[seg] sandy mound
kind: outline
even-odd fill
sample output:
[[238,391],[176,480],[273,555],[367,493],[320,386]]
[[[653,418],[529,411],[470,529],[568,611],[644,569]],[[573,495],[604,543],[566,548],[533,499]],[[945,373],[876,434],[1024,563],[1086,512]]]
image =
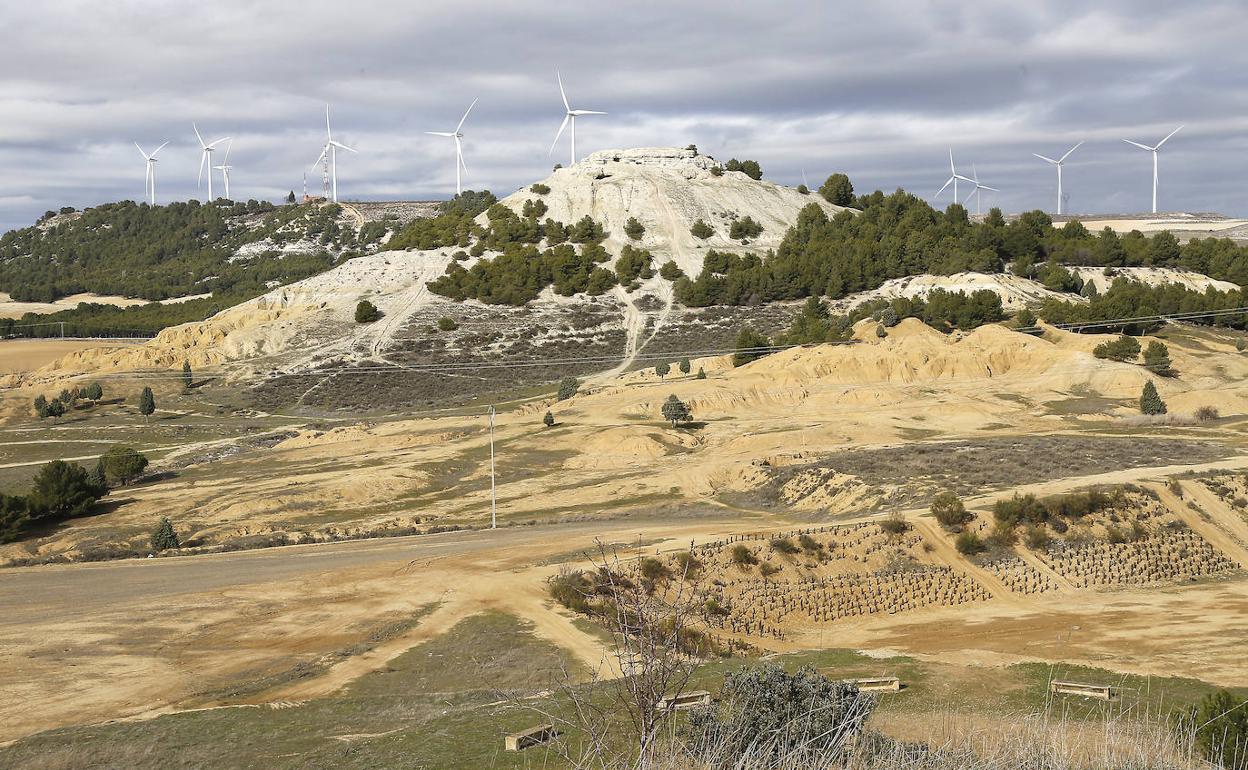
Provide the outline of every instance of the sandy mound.
[[1202,292],[1211,287],[1219,291],[1237,290],[1239,286],[1231,282],[1213,279],[1200,273],[1178,268],[1160,267],[1145,267],[1113,268],[1113,275],[1106,276],[1104,267],[1077,267],[1073,266],[1067,268],[1085,281],[1092,281],[1101,293],[1107,291],[1114,281],[1120,278],[1153,286],[1168,284],[1177,284],[1187,289]]
[[686,434],[639,426],[611,428],[598,433],[586,441],[579,456],[565,461],[565,467],[580,469],[624,468],[634,466],[639,462],[649,462],[696,445],[696,440]]
[[1016,310],[1028,305],[1037,304],[1051,298],[1081,302],[1086,300],[1076,296],[1051,291],[1038,282],[1007,273],[991,274],[964,272],[946,276],[930,275],[920,275],[889,280],[876,289],[851,295],[831,303],[835,312],[846,312],[863,303],[879,299],[925,298],[936,289],[969,294],[981,290],[991,291],[1000,297],[1005,309]]

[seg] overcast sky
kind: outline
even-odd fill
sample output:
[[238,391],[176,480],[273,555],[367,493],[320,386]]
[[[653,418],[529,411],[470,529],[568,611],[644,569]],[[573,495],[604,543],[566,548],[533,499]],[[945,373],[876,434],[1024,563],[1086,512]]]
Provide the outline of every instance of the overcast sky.
[[[1147,211],[1151,189],[1151,159],[1122,138],[1153,144],[1183,122],[1187,126],[1162,150],[1160,208],[1248,215],[1248,174],[1248,14],[1237,2],[1160,2],[1156,0],[1014,3],[879,2],[758,2],[743,10],[724,2],[408,2],[303,0],[281,3],[226,0],[192,3],[79,0],[44,0],[0,6],[0,229],[28,224],[47,209],[143,197],[144,162],[133,145],[171,144],[159,155],[159,201],[204,196],[195,189],[199,158],[191,121],[208,137],[232,136],[232,197],[276,199],[301,185],[324,140],[324,104],[332,102],[335,136],[360,152],[339,155],[339,192],[342,199],[425,199],[446,197],[454,191],[451,141],[421,132],[452,129],[473,97],[481,99],[465,126],[466,186],[504,194],[545,176],[555,160],[567,164],[567,138],[547,155],[563,113],[554,73],[560,69],[574,107],[608,111],[578,125],[578,154],[613,147],[696,144],[706,154],[759,160],[768,179],[797,185],[804,170],[813,187],[834,170],[849,173],[858,191],[902,187],[930,199],[948,175],[948,147],[968,176],[973,162],[983,182],[1003,190],[984,200],[1012,211],[1055,207],[1056,173],[1030,153],[1057,156],[1082,139],[1064,174],[1071,212]],[[319,172],[310,172],[309,187],[319,189]]]

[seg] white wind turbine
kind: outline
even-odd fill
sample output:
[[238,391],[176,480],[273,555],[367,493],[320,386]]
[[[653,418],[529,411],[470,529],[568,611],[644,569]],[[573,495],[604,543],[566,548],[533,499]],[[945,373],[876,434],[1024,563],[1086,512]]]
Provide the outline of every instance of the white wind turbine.
[[228,162],[229,153],[232,147],[232,139],[227,144],[225,153],[222,165],[214,167],[217,170],[221,171],[224,184],[224,195],[227,200],[232,200],[230,193],[230,172],[233,168]]
[[974,184],[974,189],[965,199],[964,204],[968,202],[974,196],[977,203],[977,216],[982,215],[981,196],[981,191],[984,190],[999,192],[1000,189],[981,184],[978,179],[977,171],[973,163],[972,181]]
[[357,151],[333,139],[330,124],[330,107],[327,103],[326,113],[327,141],[316,161],[312,165],[313,169],[325,159],[328,154],[332,184],[332,199],[334,203],[338,202],[336,179],[336,149],[342,149],[353,153]]
[[156,194],[155,190],[156,176],[156,164],[157,162],[156,155],[170,142],[166,141],[158,147],[149,156],[135,141],[135,146],[146,161],[145,188],[145,196],[148,197],[150,205],[156,206]]
[[211,154],[214,150],[216,146],[222,142],[229,141],[231,137],[224,137],[216,140],[210,143],[205,143],[195,124],[193,122],[193,128],[202,149],[201,162],[197,183],[197,187],[202,184],[205,168],[208,168],[208,202],[210,203],[214,200],[212,193],[212,171]]
[[1077,149],[1085,142],[1080,141],[1058,159],[1054,159],[1039,154],[1033,153],[1034,156],[1056,166],[1058,183],[1057,192],[1058,199],[1057,208],[1057,215],[1063,214],[1062,170],[1065,160]]
[[1129,140],[1122,140],[1134,146],[1151,152],[1153,157],[1153,183],[1152,206],[1152,213],[1157,213],[1158,173],[1158,151],[1169,139],[1180,131],[1184,126],[1181,125],[1152,147]]
[[958,180],[969,182],[974,184],[975,181],[958,173],[955,167],[951,147],[949,153],[951,176],[933,197],[934,198],[938,197],[947,188],[952,184],[953,186],[953,194],[954,202],[958,202]]
[[466,119],[478,100],[474,99],[464,114],[453,132],[425,132],[426,134],[454,138],[455,152],[456,194],[461,194],[461,166],[464,173],[468,172],[463,158],[461,141],[463,137],[461,130]]
[[559,86],[565,109],[565,116],[559,128],[548,155],[552,153],[564,130],[571,122],[571,142],[570,165],[576,164],[575,135],[575,121],[578,116],[608,114],[604,112],[588,110],[575,110],[571,108],[562,84],[560,73],[557,71]]

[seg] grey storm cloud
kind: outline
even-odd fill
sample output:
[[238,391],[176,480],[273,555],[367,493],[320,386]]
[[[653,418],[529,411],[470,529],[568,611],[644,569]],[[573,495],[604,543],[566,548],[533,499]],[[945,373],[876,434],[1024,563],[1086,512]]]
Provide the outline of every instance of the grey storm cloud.
[[411,3],[378,1],[262,3],[225,0],[209,3],[48,0],[0,7],[7,44],[0,49],[0,228],[26,225],[47,209],[142,197],[144,162],[133,146],[172,142],[160,155],[158,192],[162,201],[195,197],[199,157],[191,121],[208,136],[231,136],[234,197],[276,199],[304,183],[317,190],[320,173],[310,169],[323,141],[323,105],[333,103],[335,135],[361,152],[339,159],[339,194],[346,199],[429,199],[453,193],[452,147],[424,130],[450,130],[473,98],[481,99],[465,128],[466,186],[508,193],[567,161],[567,139],[547,155],[562,111],[554,75],[561,69],[574,105],[610,113],[578,125],[578,152],[626,146],[695,144],[715,157],[755,157],[775,182],[816,184],[833,171],[847,171],[859,190],[904,188],[930,198],[947,176],[947,152],[1002,192],[985,201],[1011,211],[1053,206],[1055,176],[1032,152],[1052,155],[1087,139],[1068,164],[1066,178],[1072,212],[1139,211],[1148,205],[1151,169],[1147,155],[1120,139],[1153,143],[1182,122],[1187,126],[1162,153],[1161,205],[1164,209],[1248,214],[1239,192],[1248,164],[1248,90],[1243,83],[1248,13],[1232,2],[958,3],[919,0],[853,4],[824,2],[673,2]]

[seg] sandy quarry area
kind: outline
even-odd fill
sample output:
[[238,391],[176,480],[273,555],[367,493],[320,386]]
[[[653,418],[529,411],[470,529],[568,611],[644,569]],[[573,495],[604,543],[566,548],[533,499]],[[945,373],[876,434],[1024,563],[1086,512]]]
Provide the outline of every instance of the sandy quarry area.
[[[45,537],[0,548],[3,560],[78,556],[104,547],[142,550],[156,519],[168,515],[187,542],[205,551],[289,541],[313,544],[188,558],[0,570],[12,588],[0,620],[0,673],[13,696],[0,709],[9,739],[42,727],[226,702],[308,699],[332,690],[477,611],[502,608],[535,623],[538,633],[591,665],[601,661],[600,642],[544,597],[542,581],[599,536],[665,552],[694,542],[710,547],[743,534],[844,526],[823,535],[846,560],[811,571],[794,558],[773,580],[827,579],[864,600],[803,619],[782,599],[753,609],[745,598],[771,590],[757,573],[731,574],[743,625],[724,630],[764,649],[847,646],[988,665],[1028,659],[1080,661],[1116,670],[1190,676],[1227,684],[1240,679],[1248,593],[1248,522],[1239,503],[1248,456],[1242,432],[1248,362],[1228,332],[1173,326],[1161,330],[1178,376],[1157,379],[1138,365],[1097,360],[1089,351],[1106,337],[1050,331],[1037,338],[995,326],[947,336],[907,319],[880,338],[863,323],[856,344],[793,349],[735,369],[724,357],[694,360],[707,378],[635,371],[595,382],[567,401],[539,400],[500,414],[495,435],[500,533],[457,533],[316,545],[323,541],[440,526],[481,527],[489,518],[489,436],[483,415],[421,416],[302,429],[283,440],[228,456],[182,454],[164,480],[114,492],[114,510],[70,523]],[[971,562],[954,551],[953,538],[924,515],[933,492],[954,487],[974,511],[1018,490],[1047,494],[1125,483],[1145,484],[1157,497],[1128,506],[1157,536],[1113,550],[1108,519],[1087,528],[1086,547],[1070,558],[1021,547],[1001,562]],[[335,660],[316,676],[289,678],[281,673],[356,643],[379,623],[437,604],[412,630],[364,654]],[[1154,379],[1173,416],[1214,405],[1223,417],[1211,424],[1139,422],[1135,402],[1148,379]],[[690,405],[696,424],[674,428],[659,417],[660,404],[672,393]],[[915,574],[899,578],[880,550],[905,546]],[[911,523],[905,540],[892,542],[878,530],[890,513]],[[1161,482],[1186,471],[1213,475],[1183,482],[1181,499]],[[765,551],[768,535],[749,541],[763,560],[780,561]],[[134,569],[169,569],[146,585]],[[542,426],[548,409],[557,425]]]
[[75,352],[91,349],[114,350],[136,347],[134,343],[119,342],[115,343],[95,340],[23,339],[0,340],[0,376],[34,371]]

